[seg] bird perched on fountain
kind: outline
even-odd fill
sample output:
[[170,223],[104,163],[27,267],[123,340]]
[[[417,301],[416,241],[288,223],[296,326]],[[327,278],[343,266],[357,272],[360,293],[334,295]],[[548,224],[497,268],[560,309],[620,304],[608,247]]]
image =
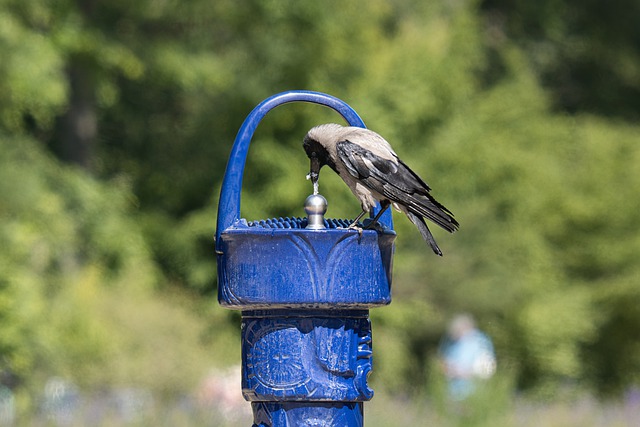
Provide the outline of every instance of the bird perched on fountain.
[[324,124],[311,129],[304,138],[303,147],[310,160],[310,172],[308,176],[312,181],[316,192],[318,183],[320,169],[326,164],[339,175],[359,201],[363,210],[350,227],[354,227],[362,216],[373,209],[377,200],[382,208],[373,220],[372,225],[390,205],[404,213],[417,228],[436,254],[443,256],[424,219],[428,219],[451,233],[457,230],[459,225],[451,212],[430,195],[431,188],[398,157],[388,142],[380,135],[370,130],[357,127],[347,127],[336,124]]

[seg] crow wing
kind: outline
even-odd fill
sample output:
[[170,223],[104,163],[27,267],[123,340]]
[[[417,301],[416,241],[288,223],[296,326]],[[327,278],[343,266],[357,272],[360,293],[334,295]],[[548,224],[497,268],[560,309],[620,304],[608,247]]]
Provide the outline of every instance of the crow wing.
[[392,159],[385,159],[360,145],[347,140],[336,143],[337,154],[349,173],[370,189],[377,192],[396,204],[404,206],[408,211],[426,218],[432,221],[449,232],[457,230],[458,224],[449,210],[438,202],[429,194],[430,188],[422,179],[394,154]]

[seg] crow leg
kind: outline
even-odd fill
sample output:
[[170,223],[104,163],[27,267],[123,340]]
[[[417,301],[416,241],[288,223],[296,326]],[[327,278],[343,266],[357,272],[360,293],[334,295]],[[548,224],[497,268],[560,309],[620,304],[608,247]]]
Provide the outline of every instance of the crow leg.
[[366,210],[365,210],[363,210],[353,221],[347,228],[352,229],[357,228],[361,228],[357,226],[358,222],[367,212]]
[[377,224],[378,220],[381,216],[389,207],[391,203],[389,200],[385,200],[381,202],[380,201],[381,208],[380,210],[370,222],[364,228],[369,229],[373,227]]

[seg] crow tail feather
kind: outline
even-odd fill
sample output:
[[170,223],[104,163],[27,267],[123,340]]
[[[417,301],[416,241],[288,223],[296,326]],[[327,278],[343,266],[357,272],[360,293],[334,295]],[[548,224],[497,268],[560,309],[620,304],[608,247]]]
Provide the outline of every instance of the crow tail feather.
[[435,254],[442,257],[442,253],[429,229],[422,216],[417,215],[410,211],[406,211],[406,214],[411,222],[417,227],[424,240],[429,244]]

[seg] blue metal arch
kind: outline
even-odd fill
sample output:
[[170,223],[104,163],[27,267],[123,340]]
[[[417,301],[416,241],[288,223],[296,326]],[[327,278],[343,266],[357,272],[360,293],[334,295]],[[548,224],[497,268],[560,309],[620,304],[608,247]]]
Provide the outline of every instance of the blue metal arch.
[[[352,126],[366,128],[364,122],[354,110],[342,100],[324,93],[309,91],[287,91],[269,97],[256,106],[243,123],[237,134],[227,165],[220,194],[216,233],[216,242],[220,241],[220,234],[240,218],[240,212],[242,181],[250,141],[259,123],[269,111],[282,104],[294,102],[306,102],[318,104],[331,108],[337,112]],[[388,228],[393,229],[391,210],[387,210],[380,218],[380,222]],[[377,205],[371,215],[375,215],[381,207]]]

